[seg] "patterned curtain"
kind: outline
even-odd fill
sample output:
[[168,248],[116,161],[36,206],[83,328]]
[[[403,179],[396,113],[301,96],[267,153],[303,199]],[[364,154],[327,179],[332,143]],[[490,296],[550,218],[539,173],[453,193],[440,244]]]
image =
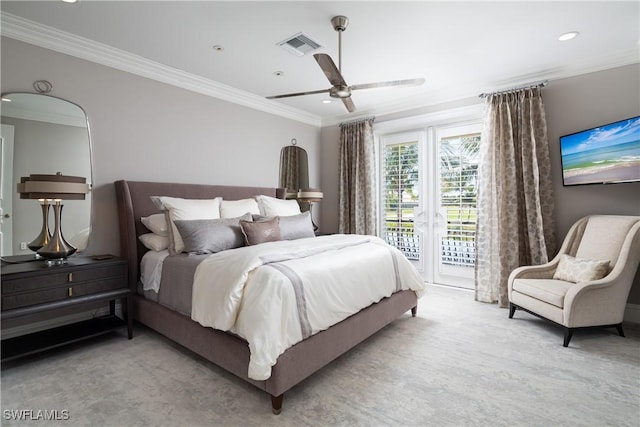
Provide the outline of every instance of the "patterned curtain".
[[547,262],[555,251],[555,242],[553,208],[553,197],[545,115],[541,89],[537,87],[505,93],[492,94],[487,97],[481,143],[478,176],[475,293],[476,300],[486,302],[497,302],[502,308],[508,305],[507,284],[508,276],[513,269],[523,265],[537,265]]
[[353,123],[341,124],[340,141],[340,177],[339,200],[339,232],[347,234],[358,234],[375,235],[377,227],[376,180],[375,161],[375,146],[372,125],[373,119]]

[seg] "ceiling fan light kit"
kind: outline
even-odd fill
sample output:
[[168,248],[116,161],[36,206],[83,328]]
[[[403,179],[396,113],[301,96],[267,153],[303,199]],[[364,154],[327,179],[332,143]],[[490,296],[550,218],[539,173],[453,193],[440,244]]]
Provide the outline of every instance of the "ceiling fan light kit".
[[350,112],[354,112],[356,108],[351,98],[353,90],[369,89],[396,86],[415,86],[423,84],[425,80],[421,78],[362,84],[349,86],[342,76],[342,34],[347,28],[349,21],[347,17],[339,14],[331,19],[331,23],[334,29],[338,34],[338,68],[329,55],[321,53],[317,53],[313,55],[322,70],[332,86],[328,89],[285,94],[280,95],[268,96],[267,99],[275,99],[307,95],[325,93],[329,93],[330,97],[341,99],[346,108]]

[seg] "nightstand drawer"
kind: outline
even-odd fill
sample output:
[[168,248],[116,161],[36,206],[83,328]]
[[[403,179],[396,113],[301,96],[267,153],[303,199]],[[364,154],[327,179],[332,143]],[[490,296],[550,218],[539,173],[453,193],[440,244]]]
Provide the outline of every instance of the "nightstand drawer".
[[71,282],[58,286],[50,286],[46,288],[29,292],[24,290],[10,294],[4,294],[2,297],[2,311],[8,310],[56,301],[69,300],[86,295],[96,294],[96,293],[124,288],[123,276],[93,281],[87,281],[79,283]]
[[[36,275],[14,279],[10,278],[3,278],[2,285],[2,293],[3,297],[9,294],[33,290],[46,289],[53,287],[66,285],[70,286],[85,281],[92,281],[110,278],[115,278],[122,280],[125,275],[126,266],[120,265],[111,265],[87,269],[77,269],[73,271],[68,271],[52,272],[46,275]],[[3,310],[7,308],[3,306]]]

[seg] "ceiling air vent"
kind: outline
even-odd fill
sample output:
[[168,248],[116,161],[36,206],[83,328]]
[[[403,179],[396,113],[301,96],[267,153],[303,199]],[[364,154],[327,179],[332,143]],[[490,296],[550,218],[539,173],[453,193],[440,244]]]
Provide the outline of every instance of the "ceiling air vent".
[[284,49],[298,56],[302,56],[311,51],[318,49],[321,45],[313,40],[308,36],[301,32],[297,34],[288,38],[281,42],[276,43]]

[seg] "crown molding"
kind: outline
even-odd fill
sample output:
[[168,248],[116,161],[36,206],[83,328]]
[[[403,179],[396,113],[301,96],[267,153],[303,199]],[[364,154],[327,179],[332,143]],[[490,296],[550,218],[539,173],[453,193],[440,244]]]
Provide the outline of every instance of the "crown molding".
[[471,81],[462,83],[453,88],[447,88],[439,90],[431,90],[401,100],[397,102],[387,103],[369,111],[359,111],[355,114],[323,118],[322,123],[323,127],[335,125],[347,120],[352,120],[368,116],[382,116],[403,113],[410,115],[412,110],[418,110],[440,104],[478,97],[481,92],[493,92],[529,84],[534,81],[547,80],[552,84],[554,80],[558,80],[639,63],[640,57],[638,50],[631,49],[625,51],[611,52],[607,54],[588,58],[570,65],[523,75],[516,76],[497,82],[488,83],[484,81]]
[[477,96],[480,91],[486,92],[519,85],[538,80],[556,80],[628,65],[640,62],[637,50],[615,52],[559,68],[516,77],[498,83],[488,84],[484,82],[468,82],[443,91],[430,91],[393,103],[389,103],[369,111],[362,111],[355,115],[342,115],[325,118],[239,89],[152,61],[140,56],[32,21],[3,11],[1,15],[0,35],[7,37],[150,79],[243,106],[317,127],[331,126],[346,120],[372,115],[381,116],[406,112],[439,104]]
[[96,63],[215,98],[318,127],[321,127],[321,117],[259,96],[236,88],[152,61],[119,49],[11,14],[2,12],[0,34],[13,39]]

